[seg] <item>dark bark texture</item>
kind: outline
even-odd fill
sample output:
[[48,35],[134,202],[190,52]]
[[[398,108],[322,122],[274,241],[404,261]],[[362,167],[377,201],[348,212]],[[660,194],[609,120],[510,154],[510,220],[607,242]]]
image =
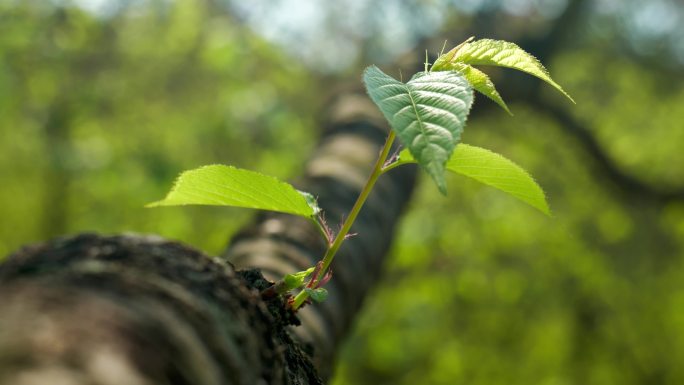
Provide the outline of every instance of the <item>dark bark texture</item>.
[[[330,295],[326,302],[306,307],[295,316],[287,311],[281,299],[262,300],[258,292],[269,285],[260,272],[272,280],[284,274],[309,267],[318,260],[326,248],[320,235],[305,219],[265,212],[233,239],[223,257],[211,257],[189,247],[154,236],[128,234],[115,236],[83,234],[26,247],[9,256],[0,267],[0,384],[26,385],[31,384],[194,384],[319,384],[329,379],[335,352],[369,289],[376,282],[398,218],[409,199],[415,177],[415,169],[407,167],[382,176],[352,231],[360,233],[345,244],[333,265],[334,279],[327,285]],[[386,127],[377,111],[361,93],[347,92],[331,105],[323,138],[295,185],[316,195],[331,224],[339,223],[355,201],[384,140]]]

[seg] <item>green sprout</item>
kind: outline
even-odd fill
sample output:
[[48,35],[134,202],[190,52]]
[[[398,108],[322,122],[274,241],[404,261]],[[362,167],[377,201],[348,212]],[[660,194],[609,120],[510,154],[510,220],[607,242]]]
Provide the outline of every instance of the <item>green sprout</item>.
[[[310,220],[327,240],[328,247],[321,260],[307,270],[287,275],[261,293],[263,297],[288,296],[287,305],[295,311],[311,300],[318,302],[325,300],[327,292],[323,287],[332,277],[330,266],[343,242],[351,236],[349,232],[378,178],[383,174],[405,164],[416,163],[430,176],[442,194],[447,193],[445,173],[449,171],[469,177],[507,193],[548,215],[550,211],[543,190],[525,170],[502,156],[485,149],[459,143],[474,97],[474,91],[480,92],[512,114],[488,76],[473,66],[494,66],[512,68],[537,77],[555,88],[574,103],[573,99],[552,79],[542,64],[534,57],[513,43],[488,39],[475,40],[471,37],[446,53],[442,53],[430,67],[426,56],[425,71],[414,74],[406,84],[389,76],[373,65],[365,69],[363,79],[367,92],[391,126],[384,145],[360,194],[336,235],[326,224],[324,214],[311,194],[297,190],[289,184],[272,177],[231,166],[211,165],[184,172],[179,176],[171,190],[163,200],[149,204],[148,207],[187,205],[211,205],[234,206],[276,211],[302,216]],[[393,143],[397,137],[403,149],[397,157],[389,157]]]

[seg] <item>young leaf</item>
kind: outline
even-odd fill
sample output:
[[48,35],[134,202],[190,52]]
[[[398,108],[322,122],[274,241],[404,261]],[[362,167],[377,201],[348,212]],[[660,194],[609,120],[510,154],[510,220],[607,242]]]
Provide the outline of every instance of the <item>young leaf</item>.
[[[438,71],[448,70],[448,68],[444,68],[451,62],[453,58],[460,49],[465,45],[470,42],[474,40],[474,36],[471,36],[466,40],[446,53],[442,54],[441,52],[439,56],[433,64],[431,70]],[[446,47],[446,40],[445,45]]]
[[310,298],[314,300],[316,302],[323,302],[327,298],[328,294],[327,290],[324,288],[318,288],[314,289],[308,288],[303,289],[309,294]]
[[[523,201],[547,215],[551,214],[543,190],[526,171],[516,164],[500,155],[485,149],[460,143],[446,165],[448,170],[471,178],[505,192]],[[409,151],[403,149],[396,164],[390,168],[407,163],[416,163]]]
[[385,74],[375,66],[369,66],[364,73],[364,81],[370,97],[380,109],[401,141],[409,150],[415,159],[432,178],[442,193],[446,193],[446,184],[444,178],[445,165],[458,142],[473,100],[472,89],[469,83],[460,73],[452,71],[422,72],[415,75],[408,83],[404,84]]
[[508,107],[496,89],[494,84],[490,79],[487,74],[467,64],[459,62],[454,62],[443,65],[446,70],[454,70],[461,73],[470,83],[474,89],[492,100],[505,110],[510,116],[512,114]]
[[554,87],[574,103],[572,97],[563,90],[560,85],[553,81],[544,66],[533,56],[522,49],[514,43],[498,40],[486,39],[482,39],[467,43],[457,51],[451,60],[453,62],[460,62],[472,65],[489,65],[512,68],[529,74],[539,78]]
[[317,215],[322,212],[322,210],[319,206],[316,197],[309,193],[303,191],[297,190],[305,199],[307,203],[313,211],[313,215]]
[[284,276],[283,280],[286,286],[287,291],[301,287],[304,283],[304,281],[315,269],[315,267],[312,267],[306,270],[291,274],[288,274]]
[[168,195],[161,201],[150,203],[147,207],[186,205],[208,205],[233,206],[276,211],[293,214],[309,218],[313,217],[316,209],[307,201],[308,197],[289,184],[272,177],[251,171],[223,165],[210,165],[196,169],[183,172],[178,178]]

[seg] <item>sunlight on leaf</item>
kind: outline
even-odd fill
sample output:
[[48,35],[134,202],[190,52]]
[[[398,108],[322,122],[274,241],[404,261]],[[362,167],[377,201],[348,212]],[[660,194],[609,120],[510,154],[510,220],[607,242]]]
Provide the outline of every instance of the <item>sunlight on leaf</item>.
[[446,184],[444,179],[445,165],[459,140],[473,101],[472,89],[469,83],[460,73],[452,71],[428,72],[417,73],[406,85],[385,74],[375,66],[369,66],[364,73],[364,81],[370,97],[380,109],[401,141],[409,150],[418,163],[433,179],[442,193],[446,193]]
[[458,62],[454,63],[449,63],[444,65],[444,68],[448,70],[453,70],[461,73],[470,83],[474,89],[492,100],[505,110],[509,115],[513,115],[506,104],[501,97],[488,75],[481,71],[467,64]]
[[515,69],[529,74],[539,78],[554,87],[574,103],[573,98],[563,90],[561,86],[552,80],[545,67],[533,56],[522,49],[514,43],[498,40],[486,39],[482,39],[464,44],[456,53],[451,60],[451,62],[459,62],[472,65],[488,65],[504,67]]
[[[446,168],[451,171],[471,178],[505,192],[523,201],[547,215],[551,214],[543,190],[525,170],[511,161],[500,155],[485,149],[460,143],[447,163]],[[416,162],[408,150],[403,150],[400,155],[395,167],[402,164]]]
[[230,206],[268,210],[288,213],[310,218],[316,213],[317,207],[310,194],[300,192],[292,186],[273,177],[261,174],[256,172],[223,165],[210,165],[196,169],[183,172],[178,178],[171,190],[163,200],[149,204],[145,207],[151,207],[185,205],[207,205]]

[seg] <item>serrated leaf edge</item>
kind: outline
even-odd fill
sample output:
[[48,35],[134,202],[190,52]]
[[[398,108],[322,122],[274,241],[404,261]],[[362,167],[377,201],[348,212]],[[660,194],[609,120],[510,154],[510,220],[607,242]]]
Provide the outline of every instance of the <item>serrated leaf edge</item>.
[[[296,189],[290,184],[272,176],[264,174],[251,170],[239,168],[231,165],[215,164],[209,164],[193,169],[183,171],[175,180],[171,188],[164,198],[160,200],[146,204],[144,207],[149,208],[171,206],[182,206],[193,205],[235,207],[273,211],[291,214],[313,219],[315,214],[315,207],[305,198],[307,193]],[[211,203],[165,203],[177,190],[181,184],[185,182],[187,177],[192,173],[214,168],[227,168],[231,170],[236,170],[253,174],[272,180],[272,181],[290,188],[298,193],[302,198],[311,211],[310,213],[305,213],[292,210],[283,210],[265,209],[261,207],[256,207],[252,204],[239,205],[227,204],[221,202]],[[246,196],[245,193],[228,186],[221,185],[220,188],[228,188],[239,195]],[[285,196],[289,203],[296,207],[290,196]],[[216,195],[216,192],[206,191],[210,195]],[[263,203],[262,199],[249,198]],[[267,206],[270,204],[266,203],[262,206]],[[183,194],[189,194],[186,190]]]
[[[502,40],[486,39],[482,39],[467,43],[455,54],[451,61],[461,62],[473,65],[489,65],[514,69],[521,71],[538,78],[546,82],[555,88],[571,101],[576,104],[575,100],[557,83],[552,79],[548,71],[542,63],[537,58],[514,43]],[[512,47],[509,49],[516,49],[525,55],[534,62],[540,71],[545,76],[540,76],[537,74],[514,66],[497,63],[481,63],[463,60],[463,53],[468,51],[468,49],[475,45],[483,44],[488,44],[491,43],[500,43]],[[500,50],[497,53],[504,51]]]
[[[501,191],[535,208],[548,216],[552,216],[546,197],[545,192],[532,176],[523,168],[514,162],[501,155],[490,150],[475,146],[460,143],[454,151],[452,157],[447,161],[446,168],[450,171],[470,178]],[[540,193],[542,198],[541,205],[533,204],[533,199],[527,200],[520,198],[524,196],[531,198],[535,198],[527,194],[518,193],[514,194],[503,190],[492,184],[476,178],[471,174],[467,174],[460,172],[454,163],[450,167],[450,164],[457,153],[458,148],[462,146],[468,148],[480,151],[485,151],[511,164],[526,176]],[[410,153],[404,149],[400,154],[396,162],[383,170],[384,173],[403,164],[412,163],[417,163]],[[506,176],[500,176],[500,178],[505,180]]]

